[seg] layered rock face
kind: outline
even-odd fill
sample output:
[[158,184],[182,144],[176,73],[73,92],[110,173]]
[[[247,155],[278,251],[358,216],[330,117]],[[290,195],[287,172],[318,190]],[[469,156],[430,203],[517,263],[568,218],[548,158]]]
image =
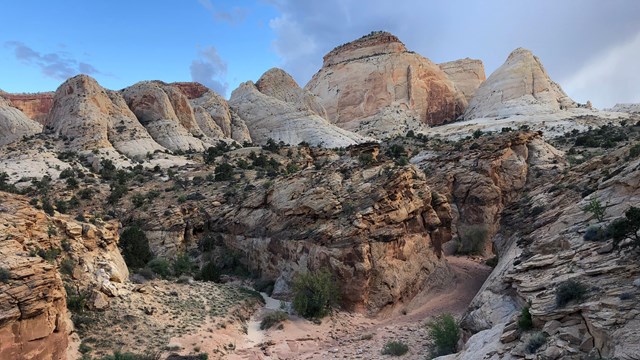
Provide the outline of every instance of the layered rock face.
[[53,105],[54,92],[46,92],[31,94],[13,94],[0,92],[0,97],[3,97],[8,100],[15,107],[21,110],[29,118],[39,123],[44,125],[48,113]]
[[[66,359],[68,338],[73,328],[68,318],[65,290],[57,269],[63,258],[74,263],[72,278],[77,286],[112,296],[118,295],[117,284],[128,280],[128,270],[117,247],[117,227],[113,224],[92,225],[79,223],[64,215],[49,216],[29,205],[28,198],[0,192],[0,266],[9,272],[9,281],[0,283],[0,348],[0,359]],[[63,249],[63,254],[50,262],[38,256],[31,256],[30,252],[39,249],[47,250],[52,248]],[[68,245],[62,246],[63,240]]]
[[447,75],[451,80],[459,91],[464,95],[467,102],[470,102],[481,83],[486,80],[485,70],[481,60],[466,58],[463,59],[442,63],[438,65]]
[[93,78],[85,75],[78,75],[68,80],[59,87],[55,94],[53,106],[47,117],[45,128],[45,132],[54,134],[66,140],[69,148],[73,150],[90,150],[108,148],[113,148],[131,157],[142,156],[164,148],[155,142],[129,109],[119,93],[102,88]]
[[242,204],[231,207],[225,205],[214,211],[225,216],[213,216],[206,227],[222,238],[228,247],[239,250],[247,256],[250,266],[267,278],[276,280],[275,296],[286,294],[293,278],[298,273],[326,269],[334,275],[341,288],[342,300],[347,307],[377,311],[400,301],[407,301],[427,284],[435,286],[449,278],[446,263],[440,256],[441,245],[450,239],[451,210],[445,198],[434,194],[426,183],[423,174],[411,166],[395,168],[391,163],[363,169],[346,164],[333,163],[319,171],[303,171],[291,177],[277,179],[270,189],[255,189]]
[[322,109],[312,101],[313,97],[300,88],[287,74],[282,71],[272,70],[260,78],[259,85],[267,93],[262,93],[257,86],[250,82],[242,83],[232,94],[229,104],[231,108],[246,123],[253,141],[259,144],[264,144],[269,139],[295,145],[304,142],[314,145],[321,145],[325,147],[344,147],[369,140],[361,136],[333,125],[316,113]]
[[42,132],[42,126],[38,123],[30,119],[22,112],[10,104],[8,100],[0,97],[0,146],[12,143],[20,140],[25,136],[30,136]]
[[464,115],[464,119],[470,119],[486,117],[506,117],[516,115],[528,115],[552,113],[571,108],[577,108],[577,104],[565,94],[558,84],[552,81],[538,58],[533,55],[529,50],[518,48],[511,53],[504,64],[495,71],[477,90]]
[[[408,130],[416,129],[423,125],[437,125],[452,121],[462,114],[466,106],[466,100],[461,92],[457,91],[454,84],[440,67],[420,55],[407,51],[403,43],[390,33],[372,33],[372,34],[334,49],[325,56],[323,66],[304,88],[318,97],[320,104],[326,109],[328,118],[333,123],[341,127],[365,135],[384,135],[404,134]],[[409,125],[398,128],[396,118],[412,119]]]
[[190,100],[198,124],[206,136],[214,138],[230,138],[241,144],[245,142],[251,142],[251,136],[245,123],[229,106],[226,100],[213,91],[209,89],[196,98]]

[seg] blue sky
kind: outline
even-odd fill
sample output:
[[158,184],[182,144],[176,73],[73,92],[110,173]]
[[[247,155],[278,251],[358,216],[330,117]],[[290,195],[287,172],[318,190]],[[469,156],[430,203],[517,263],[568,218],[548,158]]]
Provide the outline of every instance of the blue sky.
[[107,88],[120,89],[141,80],[157,79],[169,82],[197,80],[228,96],[240,82],[258,79],[263,72],[274,66],[285,68],[302,86],[320,68],[323,55],[337,45],[354,39],[373,30],[387,30],[399,36],[409,48],[436,62],[468,57],[482,59],[488,75],[502,63],[513,49],[522,46],[530,49],[539,56],[550,74],[576,101],[592,100],[597,107],[610,106],[617,102],[640,102],[640,0],[519,0],[464,1],[388,0],[160,0],[152,1],[134,0],[87,1],[71,0],[49,1],[22,0],[6,2],[0,15],[0,89],[11,92],[31,92],[53,90],[69,76],[81,72],[91,75]]

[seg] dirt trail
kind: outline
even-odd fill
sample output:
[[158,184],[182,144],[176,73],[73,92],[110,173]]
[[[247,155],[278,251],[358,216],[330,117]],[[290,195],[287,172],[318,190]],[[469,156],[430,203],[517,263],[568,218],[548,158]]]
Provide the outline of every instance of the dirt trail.
[[[448,257],[447,259],[454,276],[454,281],[441,287],[421,292],[408,304],[400,305],[385,315],[374,317],[368,317],[364,315],[340,312],[324,320],[320,325],[295,317],[285,322],[283,330],[271,329],[262,334],[262,344],[256,345],[246,337],[239,341],[239,346],[233,353],[227,355],[226,359],[276,360],[287,359],[381,359],[390,357],[379,354],[386,341],[397,340],[409,345],[410,351],[402,359],[423,359],[429,351],[428,335],[424,323],[434,316],[444,313],[451,313],[458,317],[462,314],[489,274],[492,269],[474,260],[466,257]],[[266,309],[255,314],[253,320],[260,319]]]

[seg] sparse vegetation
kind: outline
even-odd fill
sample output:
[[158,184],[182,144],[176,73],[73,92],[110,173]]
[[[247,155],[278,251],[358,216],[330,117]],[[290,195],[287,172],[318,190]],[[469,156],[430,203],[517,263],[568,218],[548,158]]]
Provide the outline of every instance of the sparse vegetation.
[[[638,233],[640,230],[640,208],[630,207],[625,213],[625,217],[614,220],[607,228],[607,231],[613,240],[614,247],[619,249],[625,247],[640,248],[640,237]],[[623,243],[626,239],[630,239],[631,241],[627,243]]]
[[538,333],[533,334],[529,340],[528,341],[526,347],[527,352],[531,354],[533,354],[542,346],[546,343],[546,339],[545,335],[541,332],[536,332]]
[[582,238],[586,241],[590,241],[599,242],[607,240],[610,236],[610,235],[607,230],[608,229],[603,229],[601,226],[593,225],[588,228]]
[[521,313],[518,319],[518,326],[521,330],[525,331],[529,330],[533,327],[533,323],[531,314],[529,310],[531,304],[529,303],[528,305],[523,307],[521,311]]
[[582,209],[586,212],[588,212],[594,215],[596,219],[600,222],[604,221],[605,209],[606,208],[602,206],[601,202],[597,199],[593,199]]
[[372,164],[374,161],[373,155],[370,153],[361,153],[358,158],[360,163],[364,166],[368,166]]
[[67,308],[71,311],[75,313],[79,313],[84,312],[88,301],[89,296],[88,292],[83,291],[76,285],[75,289],[71,284],[65,284]]
[[450,314],[442,314],[429,323],[428,324],[429,333],[434,344],[433,355],[436,356],[440,356],[455,353],[460,331],[459,326],[454,317]]
[[170,270],[171,264],[167,259],[163,258],[153,258],[147,265],[149,269],[159,276],[166,279],[171,276],[171,268]]
[[11,278],[11,274],[9,270],[3,267],[0,267],[0,283],[7,283],[10,279]]
[[227,181],[233,179],[234,167],[230,164],[225,162],[215,167],[215,175],[214,177],[215,181]]
[[193,261],[188,254],[184,253],[179,253],[176,257],[172,263],[172,268],[174,276],[179,277],[182,275],[190,275],[194,272],[195,265]]
[[408,345],[400,341],[388,341],[384,346],[381,352],[383,354],[381,355],[401,356],[407,353],[409,349]]
[[570,279],[559,284],[556,289],[556,304],[558,307],[562,307],[566,305],[572,301],[577,301],[582,300],[585,296],[587,292],[587,287],[580,282],[573,279]]
[[321,318],[327,315],[331,309],[337,305],[339,294],[337,286],[330,273],[326,271],[320,271],[300,274],[294,279],[293,288],[293,308],[299,315],[308,319],[313,318]]
[[288,319],[288,315],[286,312],[278,310],[279,311],[271,312],[269,313],[264,316],[260,324],[260,328],[261,330],[265,330],[270,328],[277,324],[278,324]]
[[99,360],[158,360],[162,357],[160,352],[150,352],[143,354],[139,354],[128,352],[121,353],[123,352],[116,351],[111,355],[104,356]]

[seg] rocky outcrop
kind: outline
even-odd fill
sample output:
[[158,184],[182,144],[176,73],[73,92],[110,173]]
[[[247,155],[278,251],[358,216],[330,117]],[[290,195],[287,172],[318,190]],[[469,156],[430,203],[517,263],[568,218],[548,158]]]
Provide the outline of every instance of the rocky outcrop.
[[205,137],[205,133],[200,129],[193,110],[188,99],[179,88],[157,81],[143,81],[122,90],[122,94],[127,104],[154,140],[166,148],[176,151],[202,151],[215,141]]
[[[466,106],[466,100],[463,94],[458,92],[454,84],[440,67],[422,56],[408,51],[396,37],[388,33],[377,32],[336,48],[325,56],[323,68],[318,71],[304,88],[318,97],[321,105],[326,109],[328,118],[333,123],[345,129],[369,136],[375,131],[384,136],[404,134],[409,130],[417,129],[422,125],[437,125],[452,121],[462,114]],[[411,126],[397,127],[398,118],[410,119]]]
[[22,111],[29,118],[43,125],[44,125],[47,115],[53,105],[54,92],[47,92],[28,94],[16,94],[0,92],[0,97],[3,97],[8,100],[15,107]]
[[199,83],[195,82],[175,82],[168,85],[178,88],[189,100],[198,98],[202,96],[207,92],[211,90],[205,86]]
[[190,100],[192,107],[193,107],[197,122],[204,134],[212,138],[230,138],[241,144],[247,142],[251,143],[251,136],[245,123],[235,112],[231,110],[226,100],[211,90],[207,90],[198,97]]
[[63,139],[68,149],[76,151],[113,148],[130,157],[139,157],[164,148],[155,142],[129,109],[119,93],[105,89],[98,84],[96,80],[86,75],[79,75],[69,79],[58,88],[55,94],[53,106],[47,117],[45,128],[45,132],[55,135]]
[[[269,138],[277,142],[282,141],[288,144],[296,145],[304,141],[313,145],[320,145],[326,147],[344,147],[365,141],[364,137],[345,130],[333,125],[313,111],[297,102],[287,102],[275,97],[263,93],[250,81],[240,85],[232,94],[229,105],[246,124],[253,142],[260,144],[265,144]],[[287,85],[295,88],[290,91],[286,91],[280,86],[280,96],[285,97],[285,93],[293,94],[303,92],[294,82]],[[270,92],[275,93],[275,87],[269,87],[265,81],[261,84]]]
[[486,117],[506,117],[516,115],[530,115],[555,113],[565,109],[576,108],[578,105],[566,95],[559,85],[551,80],[539,59],[528,50],[519,47],[511,53],[504,64],[491,74],[489,78],[478,88],[464,115],[464,119],[470,119]]
[[640,113],[640,104],[638,103],[624,103],[622,104],[616,104],[613,108],[607,109],[605,110],[608,111],[616,112],[637,113],[635,114]]
[[[64,260],[73,267],[69,276],[77,286],[83,289],[92,289],[112,297],[118,294],[118,284],[127,281],[128,271],[117,247],[118,227],[112,223],[95,225],[80,223],[64,215],[49,216],[29,205],[28,198],[0,192],[0,266],[10,274],[7,282],[0,282],[0,351],[0,359],[66,359],[69,335],[73,329],[67,313],[65,289],[57,269]],[[49,250],[54,255],[53,248],[62,253],[48,261],[35,254]]]
[[263,74],[259,80],[255,84],[257,89],[264,94],[294,105],[299,109],[310,110],[323,118],[327,118],[327,113],[323,106],[319,103],[317,98],[309,92],[299,87],[293,78],[289,74],[282,70],[277,68],[272,68]]
[[12,106],[9,101],[1,97],[0,98],[0,146],[12,143],[20,140],[25,136],[30,136],[42,132],[42,126],[38,123],[30,119],[18,109]]
[[470,102],[481,83],[486,80],[485,70],[481,60],[466,58],[463,59],[442,63],[438,65],[447,75],[454,84],[458,90],[463,93],[467,102]]
[[448,278],[446,262],[440,255],[441,245],[450,239],[451,212],[444,197],[435,195],[427,185],[423,175],[412,166],[396,167],[389,163],[363,169],[348,163],[335,162],[319,171],[303,171],[291,177],[278,179],[269,190],[256,188],[242,204],[222,207],[216,211],[226,215],[212,217],[207,227],[229,247],[245,254],[251,267],[265,277],[276,281],[275,296],[287,294],[292,279],[299,273],[326,269],[334,275],[341,288],[342,300],[347,307],[375,312],[400,301],[408,300],[426,285],[437,285]]

